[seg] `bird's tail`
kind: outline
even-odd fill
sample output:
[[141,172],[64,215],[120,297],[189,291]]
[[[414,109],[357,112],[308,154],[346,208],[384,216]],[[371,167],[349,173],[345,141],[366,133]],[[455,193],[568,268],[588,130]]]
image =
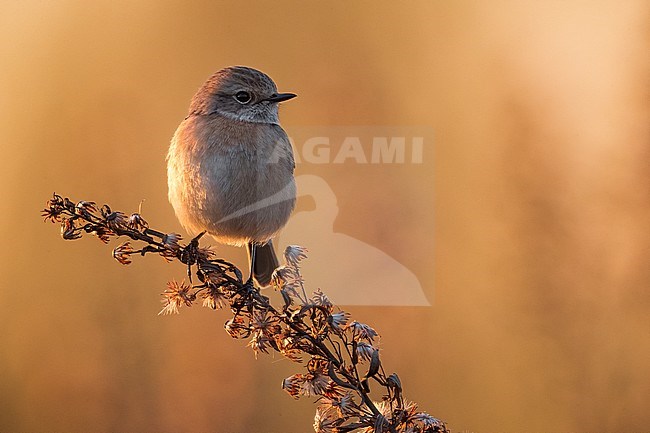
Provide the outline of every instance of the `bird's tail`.
[[[271,239],[265,245],[256,244],[255,260],[252,266],[253,276],[259,285],[263,287],[270,284],[273,271],[279,266],[279,262],[274,250]],[[252,245],[250,242],[247,247],[249,262],[251,258]]]

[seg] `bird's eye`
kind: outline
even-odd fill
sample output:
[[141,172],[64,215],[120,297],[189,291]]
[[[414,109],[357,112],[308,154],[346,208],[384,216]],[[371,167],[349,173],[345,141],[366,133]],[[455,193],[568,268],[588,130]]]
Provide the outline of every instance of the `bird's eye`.
[[250,94],[248,92],[244,91],[238,91],[234,96],[235,100],[240,103],[242,104],[246,104],[250,102],[252,98]]

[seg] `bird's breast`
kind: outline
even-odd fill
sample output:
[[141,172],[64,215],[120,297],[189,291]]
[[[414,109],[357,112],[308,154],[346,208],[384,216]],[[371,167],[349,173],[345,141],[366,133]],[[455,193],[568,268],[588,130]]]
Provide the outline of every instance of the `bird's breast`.
[[295,186],[293,178],[293,157],[290,144],[283,130],[277,125],[238,122],[219,117],[201,116],[191,116],[180,125],[171,142],[168,157],[168,176],[169,198],[181,223],[192,233],[206,230],[222,242],[233,244],[242,244],[252,241],[264,242],[273,236],[287,222],[295,202]]

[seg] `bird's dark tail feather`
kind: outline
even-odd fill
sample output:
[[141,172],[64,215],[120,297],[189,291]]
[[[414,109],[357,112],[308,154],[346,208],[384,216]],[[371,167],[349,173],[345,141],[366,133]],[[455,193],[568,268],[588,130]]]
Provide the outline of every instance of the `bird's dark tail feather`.
[[[255,255],[255,262],[252,267],[254,278],[260,286],[264,287],[269,285],[273,271],[279,266],[279,262],[274,250],[272,242],[270,240],[265,244],[261,245],[257,243]],[[250,242],[247,247],[249,262],[251,258],[252,245]]]

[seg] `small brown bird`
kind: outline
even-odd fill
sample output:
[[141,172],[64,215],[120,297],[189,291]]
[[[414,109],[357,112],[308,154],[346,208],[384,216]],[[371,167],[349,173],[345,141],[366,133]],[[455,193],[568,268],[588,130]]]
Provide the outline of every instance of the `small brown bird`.
[[252,276],[262,286],[267,286],[278,263],[271,240],[286,223],[295,205],[296,189],[293,174],[295,165],[292,148],[286,133],[279,124],[278,103],[296,97],[291,93],[278,93],[275,83],[266,74],[248,67],[236,66],[222,69],[211,76],[193,97],[187,117],[181,122],[172,139],[167,157],[168,195],[177,217],[186,230],[193,235],[206,231],[222,243],[238,246],[248,245]]

